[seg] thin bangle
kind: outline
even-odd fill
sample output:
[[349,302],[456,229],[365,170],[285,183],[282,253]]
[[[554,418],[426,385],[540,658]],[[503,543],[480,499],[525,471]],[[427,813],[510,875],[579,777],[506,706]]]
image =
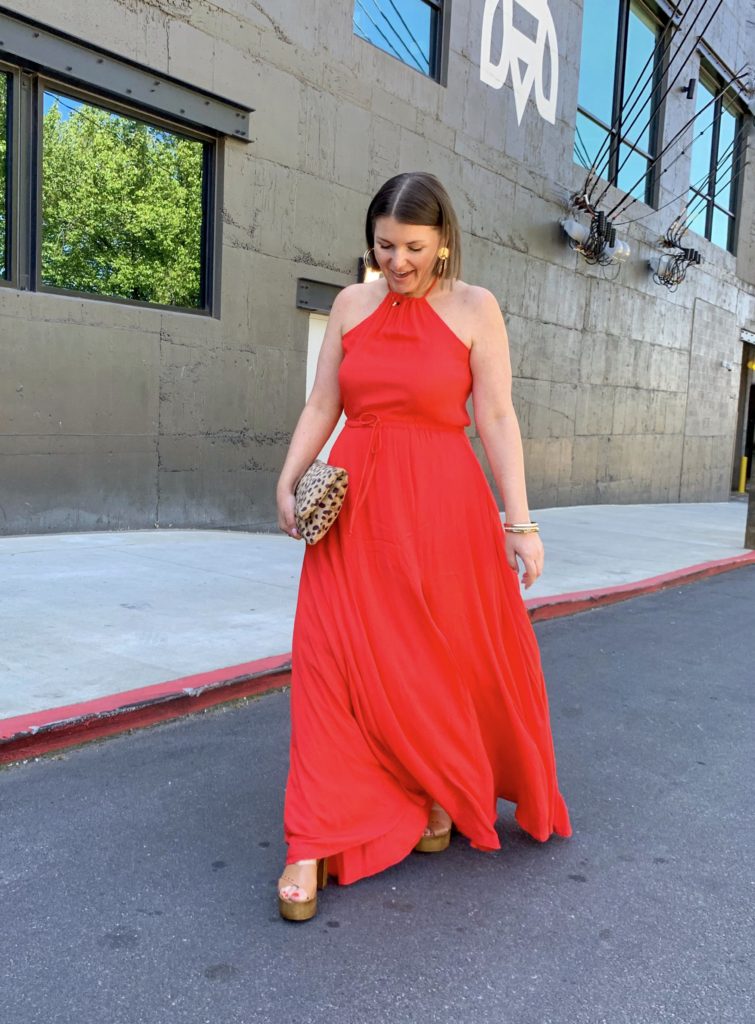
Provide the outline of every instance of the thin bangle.
[[510,524],[504,523],[504,531],[510,533],[522,534],[539,533],[539,526],[537,523],[521,524]]

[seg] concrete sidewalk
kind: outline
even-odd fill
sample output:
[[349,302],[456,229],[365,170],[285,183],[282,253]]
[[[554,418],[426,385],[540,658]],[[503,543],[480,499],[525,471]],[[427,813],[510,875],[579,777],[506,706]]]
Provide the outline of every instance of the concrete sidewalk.
[[[124,706],[201,690],[231,682],[258,680],[235,696],[261,688],[261,678],[287,672],[298,583],[304,545],[280,534],[254,534],[230,531],[151,530],[0,538],[0,566],[3,582],[0,669],[0,743],[22,732],[35,733],[54,723],[84,716],[110,714]],[[572,612],[755,560],[755,553],[743,549],[747,502],[735,499],[728,502],[648,505],[600,505],[534,510],[532,516],[540,522],[547,556],[543,576],[523,596],[534,618]]]

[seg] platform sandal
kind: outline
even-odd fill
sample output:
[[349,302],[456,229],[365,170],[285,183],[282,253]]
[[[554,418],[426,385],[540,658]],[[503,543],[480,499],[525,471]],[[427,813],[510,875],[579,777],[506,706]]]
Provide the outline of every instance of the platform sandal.
[[[317,908],[317,890],[325,888],[328,880],[327,865],[327,858],[296,862],[298,864],[317,863],[315,892],[308,894],[306,889],[284,871],[278,883],[278,904],[281,917],[290,921],[303,921],[311,919],[315,915]],[[305,893],[306,898],[293,900],[283,896],[281,891],[289,886],[293,886]],[[285,865],[289,867],[293,865]]]
[[431,835],[423,835],[414,847],[415,851],[425,853],[441,852],[449,847],[453,823],[444,828],[443,822],[438,812],[443,810],[438,804],[434,804],[427,823],[427,828],[431,830]]

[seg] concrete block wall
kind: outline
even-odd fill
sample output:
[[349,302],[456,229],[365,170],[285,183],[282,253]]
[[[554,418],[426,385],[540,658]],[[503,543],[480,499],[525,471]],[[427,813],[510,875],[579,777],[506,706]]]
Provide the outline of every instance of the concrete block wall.
[[[510,83],[495,91],[479,80],[483,0],[452,0],[448,86],[441,87],[352,34],[353,0],[184,0],[76,0],[63,11],[57,0],[9,0],[6,7],[178,78],[254,107],[252,144],[224,141],[220,317],[212,318],[0,289],[0,321],[12,371],[0,380],[4,532],[163,526],[275,528],[274,484],[304,400],[308,315],[295,307],[296,279],[303,276],[342,286],[355,279],[366,207],[377,186],[402,169],[429,169],[440,175],[454,198],[464,234],[464,279],[491,288],[504,310],[511,345],[515,401],[524,439],[530,506],[597,502],[719,500],[728,494],[736,411],[732,390],[738,377],[720,362],[740,363],[739,329],[755,329],[755,217],[751,161],[737,258],[692,235],[705,260],[674,294],[654,285],[645,262],[678,209],[655,212],[636,203],[629,215],[644,217],[623,230],[634,251],[619,275],[586,265],[568,246],[558,221],[585,174],[572,157],[581,36],[582,2],[551,3],[559,44],[559,88],[555,125],[541,119],[531,96],[519,125]],[[705,34],[712,48],[733,68],[744,62],[749,14],[745,0],[725,0],[722,17]],[[662,177],[660,204],[684,189],[689,176],[685,156]],[[664,129],[667,139],[689,116],[687,101],[675,90],[666,102]],[[611,188],[605,208],[622,196]]]

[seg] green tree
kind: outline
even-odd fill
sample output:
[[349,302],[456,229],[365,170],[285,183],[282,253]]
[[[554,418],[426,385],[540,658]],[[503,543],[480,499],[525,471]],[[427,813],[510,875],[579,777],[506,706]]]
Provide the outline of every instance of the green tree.
[[76,106],[64,117],[60,106],[71,102],[54,96],[55,100],[44,116],[42,170],[42,237],[41,274],[44,285],[163,304],[191,307],[200,306],[200,267],[201,263],[203,143],[85,103]]

